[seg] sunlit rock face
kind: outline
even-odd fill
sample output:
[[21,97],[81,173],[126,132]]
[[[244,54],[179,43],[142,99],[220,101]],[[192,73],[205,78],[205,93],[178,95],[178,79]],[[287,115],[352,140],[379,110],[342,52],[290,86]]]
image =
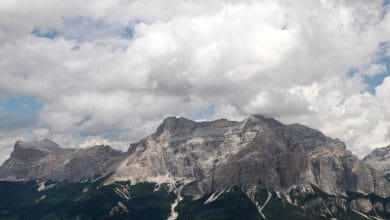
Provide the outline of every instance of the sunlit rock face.
[[108,146],[95,146],[83,149],[69,149],[61,148],[55,143],[49,140],[41,140],[43,141],[26,143],[21,141],[17,141],[14,146],[14,150],[11,154],[10,158],[0,167],[0,180],[7,180],[17,181],[30,180],[52,180],[81,181],[86,181],[98,177],[104,176],[114,172],[118,162],[123,158],[124,153],[113,149]]
[[225,190],[237,185],[248,191],[258,187],[278,191],[286,191],[295,185],[310,183],[331,194],[343,194],[347,191],[366,193],[374,192],[379,195],[386,196],[390,195],[390,186],[381,173],[362,162],[355,156],[347,150],[345,144],[338,140],[327,137],[318,131],[302,125],[295,124],[285,125],[272,118],[261,116],[252,116],[241,122],[222,120],[207,122],[196,122],[183,118],[170,117],[165,119],[155,133],[137,143],[130,146],[127,157],[121,163],[112,177],[112,181],[129,179],[134,182],[147,181],[175,183],[179,182],[185,184],[181,193],[199,196],[211,192]]
[[390,179],[390,144],[389,146],[381,148],[377,148],[375,149],[363,159],[363,161],[371,166],[388,177],[389,181]]

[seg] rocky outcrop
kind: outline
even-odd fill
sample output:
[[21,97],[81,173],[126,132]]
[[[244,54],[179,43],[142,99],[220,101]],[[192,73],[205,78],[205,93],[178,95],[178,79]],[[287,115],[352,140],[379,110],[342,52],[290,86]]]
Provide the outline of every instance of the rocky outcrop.
[[107,175],[113,173],[118,163],[123,157],[124,153],[113,149],[108,146],[97,146],[81,149],[69,149],[61,148],[55,143],[49,140],[41,140],[43,141],[26,143],[21,141],[17,141],[14,146],[14,150],[11,154],[10,158],[0,167],[0,180],[10,180],[14,181],[33,180],[55,180],[78,181],[85,181],[94,178]]
[[372,204],[369,199],[355,199],[357,200],[352,200],[350,203],[350,208],[354,210],[357,210],[361,212],[366,213],[370,212],[373,208]]
[[337,139],[333,139],[324,135],[318,131],[302,125],[295,124],[285,125],[272,118],[261,116],[253,116],[243,121],[239,122],[220,120],[209,122],[196,122],[183,118],[170,117],[164,120],[155,133],[130,147],[127,157],[118,168],[112,179],[117,180],[127,179],[134,182],[143,181],[168,182],[173,183],[180,182],[184,184],[182,193],[200,196],[211,192],[222,191],[238,185],[243,189],[249,191],[255,188],[264,188],[275,191],[287,191],[293,185],[308,183],[313,184],[323,191],[333,195],[344,194],[348,191],[360,192],[364,194],[373,193],[383,196],[390,196],[390,185],[379,172],[362,162],[347,149],[344,143]]
[[385,175],[390,182],[390,144],[389,146],[381,148],[377,148],[375,149],[362,160],[369,165]]

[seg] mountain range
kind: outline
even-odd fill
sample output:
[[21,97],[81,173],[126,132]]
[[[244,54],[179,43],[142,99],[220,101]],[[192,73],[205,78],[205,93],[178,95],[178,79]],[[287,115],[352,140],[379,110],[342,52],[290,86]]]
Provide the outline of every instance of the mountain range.
[[[52,141],[46,139],[41,141],[28,143],[20,141],[15,143],[13,152],[0,168],[0,195],[6,199],[0,203],[0,217],[22,219],[29,213],[37,219],[51,218],[66,219],[77,218],[94,219],[98,218],[133,219],[315,219],[390,219],[390,147],[375,149],[362,160],[350,152],[342,141],[325,136],[319,131],[300,124],[285,125],[272,118],[256,114],[242,121],[231,121],[223,119],[207,122],[196,122],[185,118],[167,117],[154,133],[136,143],[131,144],[127,152],[122,152],[103,145],[80,149],[62,148]],[[99,212],[95,212],[93,207],[100,207]],[[60,194],[68,197],[59,197]]]

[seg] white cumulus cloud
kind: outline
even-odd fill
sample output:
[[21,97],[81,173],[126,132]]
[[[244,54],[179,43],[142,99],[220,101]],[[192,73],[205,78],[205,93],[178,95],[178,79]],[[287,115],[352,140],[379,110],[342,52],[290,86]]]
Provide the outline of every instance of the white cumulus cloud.
[[214,111],[207,115],[208,119],[224,118],[241,119],[250,114],[268,114],[286,123],[296,122],[306,124],[345,141],[350,150],[362,157],[370,150],[390,143],[390,105],[390,77],[386,78],[369,92],[370,85],[365,78],[388,74],[389,56],[390,22],[389,9],[382,0],[365,1],[308,0],[298,1],[285,0],[239,1],[222,0],[214,1],[177,1],[157,0],[135,1],[27,1],[6,0],[0,2],[0,98],[4,100],[13,96],[31,96],[43,103],[33,127],[20,125],[12,130],[0,131],[0,146],[8,146],[18,139],[50,138],[66,147],[84,147],[91,143],[105,143],[126,150],[129,143],[139,140],[152,132],[165,116],[177,115],[191,118],[213,106]]

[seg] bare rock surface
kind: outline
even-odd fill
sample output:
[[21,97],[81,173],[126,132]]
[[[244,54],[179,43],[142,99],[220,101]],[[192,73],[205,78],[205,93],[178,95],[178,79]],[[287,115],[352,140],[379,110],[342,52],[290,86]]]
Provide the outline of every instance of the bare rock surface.
[[[17,141],[10,157],[0,168],[0,180],[22,181],[27,180],[46,180],[87,181],[98,177],[111,176],[107,181],[129,180],[133,183],[145,181],[160,183],[168,183],[180,194],[198,197],[211,193],[228,191],[233,187],[238,186],[251,197],[259,189],[277,192],[287,196],[291,189],[298,186],[315,187],[331,195],[342,196],[352,191],[365,195],[373,193],[382,197],[390,197],[390,183],[385,179],[383,171],[374,165],[378,162],[387,164],[388,152],[387,148],[375,151],[364,159],[364,162],[348,151],[344,143],[339,140],[328,137],[317,130],[298,124],[285,125],[272,118],[256,115],[239,122],[222,119],[208,122],[195,122],[185,118],[167,117],[153,134],[131,145],[126,153],[112,149],[108,146],[96,146],[80,149],[70,149],[62,148],[50,140],[29,143]],[[361,201],[356,201],[351,205],[360,210],[368,210],[370,205],[388,209],[388,203],[374,204],[367,204]]]
[[164,120],[155,133],[137,143],[130,146],[127,157],[120,165],[112,177],[112,181],[121,180],[162,182],[175,183],[180,182],[184,184],[182,193],[198,196],[213,192],[226,190],[236,185],[248,191],[258,187],[276,191],[288,191],[292,186],[309,183],[328,193],[335,195],[345,194],[347,190],[365,194],[374,193],[386,197],[390,195],[390,186],[381,173],[361,161],[348,150],[343,142],[326,136],[317,130],[299,124],[285,125],[272,118],[261,116],[252,116],[241,122],[222,120],[207,122],[196,122],[183,118],[169,117]]
[[385,175],[389,176],[390,179],[390,144],[389,146],[381,148],[377,148],[375,149],[362,160],[377,170]]
[[363,213],[367,213],[371,211],[373,208],[372,204],[371,204],[370,200],[366,199],[356,199],[351,201],[350,205],[353,210],[357,210],[363,212]]
[[69,149],[61,148],[55,143],[46,139],[41,141],[28,143],[20,141],[17,141],[14,146],[14,150],[9,157],[0,168],[0,180],[20,181],[29,180],[49,180],[84,181],[113,173],[117,164],[123,157],[124,153],[113,149],[108,146],[94,146],[89,148],[79,149]]

